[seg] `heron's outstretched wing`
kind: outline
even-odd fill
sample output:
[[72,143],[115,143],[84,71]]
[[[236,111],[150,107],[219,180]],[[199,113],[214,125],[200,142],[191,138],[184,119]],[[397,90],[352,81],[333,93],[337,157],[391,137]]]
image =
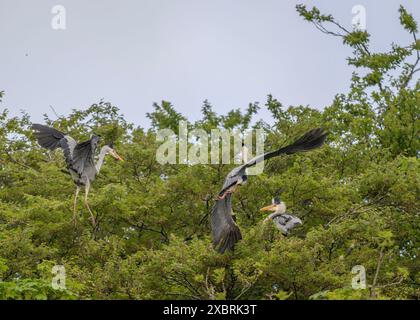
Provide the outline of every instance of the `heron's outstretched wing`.
[[312,150],[322,146],[328,134],[321,128],[317,128],[309,131],[302,136],[293,143],[287,146],[274,151],[263,154],[252,159],[245,164],[241,167],[237,168],[238,170],[242,168],[248,168],[253,166],[257,164],[262,161],[284,154],[290,155],[299,152],[304,152]]
[[225,191],[237,183],[239,177],[246,176],[246,169],[255,165],[265,160],[278,156],[282,154],[291,154],[299,152],[303,152],[312,150],[322,146],[328,134],[321,128],[317,128],[309,131],[293,143],[287,146],[271,152],[268,152],[259,156],[255,157],[246,163],[233,169],[228,175],[226,179],[222,189],[218,195],[222,195]]
[[40,146],[47,149],[52,151],[60,147],[61,147],[60,141],[65,137],[65,134],[53,128],[38,124],[34,124],[33,123],[32,128],[35,132],[35,136]]
[[73,152],[73,158],[72,169],[76,171],[80,175],[85,172],[91,170],[95,168],[95,164],[94,159],[96,150],[100,140],[99,136],[93,136],[90,140],[77,144]]
[[40,146],[49,150],[53,151],[59,148],[63,149],[65,159],[68,166],[72,168],[73,158],[73,153],[77,143],[72,137],[61,132],[53,128],[38,124],[33,124],[32,127],[34,131],[35,136]]
[[223,199],[217,200],[212,210],[211,217],[211,226],[213,238],[213,244],[219,253],[223,254],[226,250],[230,250],[234,247],[235,243],[242,239],[242,236],[239,228],[234,220],[232,215],[231,198],[231,194],[229,194]]

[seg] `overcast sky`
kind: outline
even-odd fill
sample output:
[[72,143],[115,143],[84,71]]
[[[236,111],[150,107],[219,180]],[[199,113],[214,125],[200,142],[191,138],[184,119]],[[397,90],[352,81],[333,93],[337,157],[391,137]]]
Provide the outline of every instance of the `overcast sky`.
[[[420,21],[420,0],[307,1],[253,0],[77,0],[0,0],[0,90],[4,90],[6,95],[1,108],[8,107],[15,115],[21,110],[27,110],[35,121],[41,121],[43,112],[52,115],[50,104],[60,114],[67,115],[72,108],[83,108],[103,98],[118,106],[129,121],[145,126],[149,123],[144,114],[152,110],[152,102],[169,100],[182,112],[194,120],[199,118],[203,99],[208,99],[217,111],[222,113],[232,108],[245,108],[249,102],[258,101],[264,104],[267,94],[271,93],[286,105],[310,105],[320,109],[330,104],[335,94],[347,91],[351,72],[345,61],[350,52],[337,38],[324,35],[297,15],[295,8],[296,3],[315,5],[324,12],[333,14],[343,25],[350,27],[353,16],[352,7],[361,3],[366,9],[367,30],[372,34],[374,49],[388,49],[391,42],[408,43],[411,39],[399,26],[397,10],[401,2]],[[56,5],[63,5],[66,10],[66,30],[54,30],[51,25],[52,16],[51,9]],[[262,112],[261,117],[268,117],[268,112]]]

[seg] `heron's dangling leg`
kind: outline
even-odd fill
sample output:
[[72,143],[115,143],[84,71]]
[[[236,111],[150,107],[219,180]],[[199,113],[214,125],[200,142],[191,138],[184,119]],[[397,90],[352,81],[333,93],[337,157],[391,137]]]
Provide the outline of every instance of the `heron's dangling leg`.
[[80,191],[80,187],[78,185],[75,193],[73,208],[73,222],[76,226],[77,222],[77,204],[78,196]]
[[233,186],[227,190],[225,192],[223,195],[218,195],[216,199],[214,200],[218,201],[216,200],[221,200],[225,199],[227,195],[234,193],[236,190],[237,185],[235,185]]
[[85,197],[84,201],[85,205],[89,212],[91,216],[92,224],[94,227],[96,224],[96,223],[94,215],[89,206],[88,200],[88,196],[90,188],[90,183],[87,183],[85,187]]
[[232,193],[232,192],[228,190],[222,195],[218,195],[215,200],[216,200],[216,201],[225,199],[227,195]]
[[217,200],[222,200],[226,197],[228,193],[227,192],[222,195],[223,196],[218,195],[214,200],[219,201]]

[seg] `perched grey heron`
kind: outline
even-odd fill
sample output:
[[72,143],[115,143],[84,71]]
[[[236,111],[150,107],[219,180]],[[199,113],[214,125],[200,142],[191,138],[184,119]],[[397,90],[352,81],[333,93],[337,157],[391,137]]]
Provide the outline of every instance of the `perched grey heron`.
[[267,206],[260,209],[262,211],[273,211],[263,222],[273,221],[276,227],[286,236],[288,235],[290,231],[298,225],[302,225],[302,221],[297,217],[286,213],[286,205],[279,197],[275,197],[272,202],[272,205]]
[[293,143],[287,146],[274,151],[263,154],[252,159],[240,166],[235,168],[228,174],[222,189],[219,193],[211,213],[211,225],[213,240],[213,245],[219,253],[223,253],[227,250],[233,249],[235,243],[242,239],[242,236],[239,228],[235,221],[233,216],[231,198],[237,187],[245,183],[248,179],[246,170],[251,167],[261,162],[284,154],[289,155],[299,152],[303,152],[315,149],[323,145],[327,135],[322,128],[318,128],[309,131]]
[[90,140],[78,144],[72,137],[61,132],[53,128],[38,124],[33,124],[32,128],[35,132],[35,136],[40,146],[52,151],[61,148],[63,151],[68,170],[76,186],[73,208],[73,222],[76,223],[77,201],[81,187],[85,187],[85,194],[84,203],[91,216],[92,224],[96,224],[94,215],[90,208],[88,201],[88,196],[91,184],[99,173],[104,162],[106,155],[110,155],[120,161],[124,160],[120,157],[110,144],[102,147],[99,153],[98,159],[95,163],[95,155],[100,139],[98,135],[93,135]]

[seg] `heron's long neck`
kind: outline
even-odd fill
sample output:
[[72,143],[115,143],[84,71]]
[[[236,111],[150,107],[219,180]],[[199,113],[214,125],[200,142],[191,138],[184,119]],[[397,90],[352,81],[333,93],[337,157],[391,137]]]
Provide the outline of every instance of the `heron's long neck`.
[[276,209],[275,214],[284,214],[286,211],[286,206],[284,202],[282,202],[278,205],[277,205]]
[[101,169],[104,162],[105,157],[107,153],[106,147],[103,147],[100,152],[97,163],[96,164],[96,169],[97,173],[99,173]]

